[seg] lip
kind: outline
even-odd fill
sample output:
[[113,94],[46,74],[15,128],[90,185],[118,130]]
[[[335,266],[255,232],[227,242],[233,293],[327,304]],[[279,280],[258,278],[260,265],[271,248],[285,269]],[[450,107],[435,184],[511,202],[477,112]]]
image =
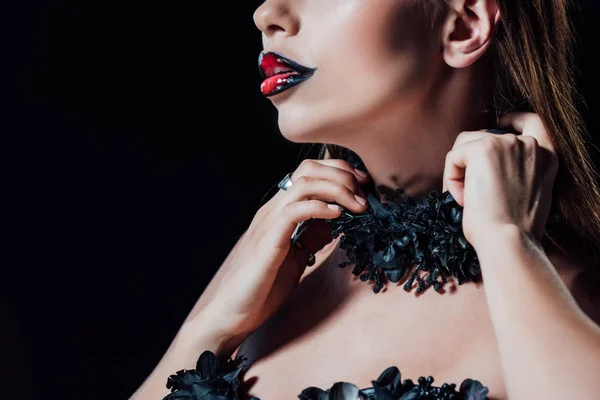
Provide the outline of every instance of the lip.
[[261,92],[266,97],[273,96],[301,83],[312,77],[316,69],[304,66],[297,62],[288,58],[281,53],[269,51],[271,52],[260,53],[258,61],[259,70],[264,80],[261,84]]

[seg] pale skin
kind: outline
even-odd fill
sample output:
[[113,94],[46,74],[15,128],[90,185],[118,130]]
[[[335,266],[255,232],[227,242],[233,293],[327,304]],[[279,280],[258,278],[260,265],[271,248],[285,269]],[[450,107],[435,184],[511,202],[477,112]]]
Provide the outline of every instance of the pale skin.
[[[278,51],[319,70],[311,79],[294,88],[270,98],[279,111],[279,126],[286,138],[296,142],[336,143],[359,153],[371,176],[363,177],[342,160],[304,161],[292,175],[293,186],[286,191],[280,191],[261,208],[196,304],[168,351],[132,399],[161,398],[166,395],[165,378],[179,369],[194,367],[198,354],[207,348],[222,356],[244,354],[253,362],[244,379],[257,381],[246,384],[244,390],[264,400],[296,398],[303,388],[314,385],[325,389],[342,379],[365,388],[389,365],[397,365],[405,378],[433,375],[437,382],[459,382],[471,376],[490,388],[490,399],[597,399],[600,381],[593,373],[600,370],[600,331],[597,318],[600,304],[592,298],[585,306],[574,300],[581,288],[575,285],[578,275],[591,266],[540,245],[541,233],[547,219],[553,184],[558,164],[552,143],[540,118],[535,113],[509,113],[497,123],[519,134],[494,135],[484,131],[491,122],[477,107],[487,88],[485,55],[493,30],[501,19],[495,0],[453,0],[441,21],[433,29],[411,0],[330,0],[267,0],[255,11],[255,23],[262,33],[264,49]],[[368,179],[392,188],[402,187],[408,195],[420,196],[432,189],[449,190],[464,208],[463,231],[479,255],[484,284],[464,284],[441,295],[431,291],[417,297],[393,285],[375,296],[370,287],[334,265],[341,260],[336,241],[329,242],[323,223],[310,229],[302,240],[317,253],[317,264],[307,269],[301,253],[289,247],[289,238],[300,220],[332,218],[340,213],[326,205],[334,202],[358,212],[366,209],[355,199]]]

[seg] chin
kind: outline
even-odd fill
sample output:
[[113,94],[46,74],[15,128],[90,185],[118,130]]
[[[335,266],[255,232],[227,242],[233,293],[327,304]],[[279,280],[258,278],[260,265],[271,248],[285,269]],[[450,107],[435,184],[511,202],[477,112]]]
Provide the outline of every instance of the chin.
[[277,104],[278,114],[278,124],[280,132],[287,140],[297,143],[328,143],[337,144],[345,141],[357,125],[361,118],[352,117],[354,114],[345,112],[340,114],[339,109],[344,109],[344,107],[328,107],[324,104],[317,105],[310,103],[307,105],[298,105],[291,102]]
[[297,143],[324,143],[331,134],[327,129],[328,123],[317,116],[315,112],[294,106],[290,104],[278,106],[278,124],[281,134],[289,141]]

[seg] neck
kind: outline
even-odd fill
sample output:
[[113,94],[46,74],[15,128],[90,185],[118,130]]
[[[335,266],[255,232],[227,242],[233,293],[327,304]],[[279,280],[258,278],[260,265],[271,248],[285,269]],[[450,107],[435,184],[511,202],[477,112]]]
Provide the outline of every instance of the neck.
[[414,197],[423,197],[434,189],[441,192],[445,159],[446,155],[452,148],[456,138],[460,132],[494,127],[489,115],[482,110],[482,100],[487,87],[481,79],[474,79],[474,73],[466,69],[458,70],[452,69],[447,75],[431,85],[426,94],[411,104],[395,104],[380,112],[366,123],[357,124],[353,134],[345,135],[343,146],[355,152],[361,158],[373,180],[374,185],[393,190],[400,188],[404,190],[404,194]]

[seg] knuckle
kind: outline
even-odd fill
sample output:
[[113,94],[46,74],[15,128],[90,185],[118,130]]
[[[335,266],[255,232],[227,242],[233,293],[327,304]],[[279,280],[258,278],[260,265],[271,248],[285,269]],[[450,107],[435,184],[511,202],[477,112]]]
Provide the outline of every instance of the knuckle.
[[290,218],[294,215],[295,209],[294,203],[287,203],[281,208],[281,212],[285,217]]
[[296,173],[301,173],[303,177],[305,175],[310,175],[314,170],[316,166],[316,162],[314,160],[310,159],[304,159],[300,164],[296,170]]
[[349,162],[343,159],[334,159],[330,161],[334,162],[332,163],[338,167],[343,169],[348,168],[353,168]]
[[538,145],[538,141],[535,137],[526,135],[523,135],[520,139],[527,145],[533,147],[537,147]]
[[508,133],[501,136],[508,142],[508,145],[512,147],[519,145],[519,141],[520,142],[518,138],[515,134]]
[[314,163],[315,163],[315,161],[314,159],[306,158],[307,159],[303,159],[300,164],[299,167],[305,167]]
[[482,140],[480,144],[480,145],[485,153],[491,153],[495,152],[497,148],[497,144],[495,140],[489,139],[487,140]]
[[314,217],[315,212],[323,203],[322,201],[314,199],[312,199],[307,201],[308,207],[311,210],[310,215],[311,213],[310,217]]
[[[311,179],[311,178],[305,175],[303,175],[299,177],[294,183],[300,187],[304,188],[305,187],[310,183]],[[293,185],[292,186],[293,188]]]
[[316,168],[317,168],[321,165],[318,162],[313,159],[308,159],[304,160],[304,167],[305,171],[313,172]]
[[463,139],[469,135],[469,131],[462,131],[457,135],[457,139]]
[[454,142],[452,149],[454,149],[461,145],[467,138],[469,134],[469,132],[467,131],[461,131],[457,136]]
[[344,170],[343,172],[342,170],[342,175],[340,181],[348,188],[355,191],[358,189],[359,184],[357,179],[355,175],[351,172]]
[[333,193],[335,196],[338,199],[348,194],[350,191],[348,188],[340,184],[337,184],[333,186]]

